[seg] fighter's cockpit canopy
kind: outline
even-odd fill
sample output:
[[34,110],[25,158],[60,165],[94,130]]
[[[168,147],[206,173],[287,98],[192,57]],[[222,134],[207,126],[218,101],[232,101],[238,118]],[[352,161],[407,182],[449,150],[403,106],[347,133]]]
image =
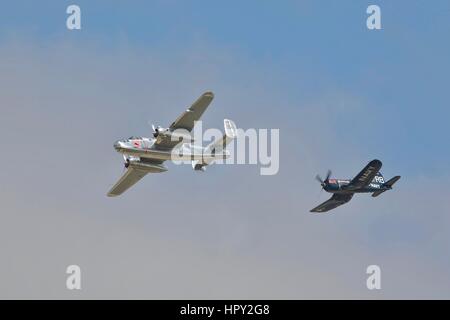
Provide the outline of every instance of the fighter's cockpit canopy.
[[140,137],[132,136],[127,139],[129,140],[138,140],[143,138]]

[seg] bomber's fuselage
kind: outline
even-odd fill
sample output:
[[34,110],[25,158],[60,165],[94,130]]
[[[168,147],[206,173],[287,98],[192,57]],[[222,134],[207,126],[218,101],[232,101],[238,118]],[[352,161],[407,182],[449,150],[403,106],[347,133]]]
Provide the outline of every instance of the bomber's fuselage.
[[180,143],[173,148],[166,150],[156,147],[155,142],[156,142],[156,138],[131,137],[124,140],[120,140],[113,144],[116,151],[125,155],[126,156],[153,159],[161,161],[172,160],[194,160],[226,158],[229,156],[229,152],[225,150],[219,154],[211,153],[211,151],[207,148],[190,143]]

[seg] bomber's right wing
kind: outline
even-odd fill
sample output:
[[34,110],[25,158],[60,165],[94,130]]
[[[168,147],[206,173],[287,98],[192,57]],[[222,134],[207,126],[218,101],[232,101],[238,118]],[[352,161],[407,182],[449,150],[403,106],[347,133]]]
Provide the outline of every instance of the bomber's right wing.
[[[188,134],[192,131],[196,121],[200,120],[201,117],[213,99],[215,95],[211,92],[205,92],[184,112],[170,125],[169,130],[172,132],[176,130],[186,130]],[[171,136],[159,135],[156,140],[155,145],[156,148],[164,150],[169,150],[174,148],[181,141],[172,141]]]
[[195,121],[198,121],[209,105],[214,98],[214,94],[211,92],[205,92],[182,114],[172,123],[169,129],[173,131],[177,129],[185,129],[190,132],[194,127]]
[[121,194],[127,190],[145,176],[148,172],[143,170],[137,169],[130,166],[125,173],[107,194],[109,197],[113,197],[121,195]]
[[328,200],[311,210],[310,212],[315,212],[320,213],[328,211],[333,209],[348,202],[352,199],[353,195],[353,193],[349,193],[351,194],[333,194],[333,196]]

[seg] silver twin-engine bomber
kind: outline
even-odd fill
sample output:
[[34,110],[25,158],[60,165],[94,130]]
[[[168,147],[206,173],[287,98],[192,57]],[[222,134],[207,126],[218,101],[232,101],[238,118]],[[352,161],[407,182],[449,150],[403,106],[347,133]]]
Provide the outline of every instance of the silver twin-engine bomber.
[[228,143],[237,136],[237,131],[236,126],[232,120],[225,119],[224,122],[225,133],[222,138],[205,147],[194,145],[194,140],[191,132],[194,127],[196,121],[198,121],[209,105],[214,97],[213,92],[206,92],[172,123],[169,128],[157,127],[153,126],[153,137],[149,138],[133,136],[127,139],[118,141],[114,144],[114,148],[123,155],[126,171],[116,184],[112,188],[108,193],[108,196],[112,197],[120,195],[136,183],[148,173],[155,173],[164,172],[168,170],[163,163],[168,160],[173,160],[174,155],[176,155],[176,160],[186,160],[191,161],[194,170],[204,171],[206,166],[210,164],[215,160],[228,158],[230,154],[225,148]]

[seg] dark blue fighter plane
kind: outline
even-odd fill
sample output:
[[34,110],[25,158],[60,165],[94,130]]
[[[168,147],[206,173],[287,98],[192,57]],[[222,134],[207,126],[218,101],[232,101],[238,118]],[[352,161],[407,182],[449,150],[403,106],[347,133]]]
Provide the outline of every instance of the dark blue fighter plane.
[[316,179],[320,182],[323,189],[328,192],[334,195],[328,200],[311,210],[311,212],[315,212],[322,213],[333,209],[350,201],[355,193],[372,193],[373,198],[388,190],[392,189],[393,184],[399,180],[401,176],[396,176],[386,182],[379,171],[382,166],[382,161],[374,159],[356,176],[352,180],[330,179],[331,171],[328,171],[325,181],[317,174]]

